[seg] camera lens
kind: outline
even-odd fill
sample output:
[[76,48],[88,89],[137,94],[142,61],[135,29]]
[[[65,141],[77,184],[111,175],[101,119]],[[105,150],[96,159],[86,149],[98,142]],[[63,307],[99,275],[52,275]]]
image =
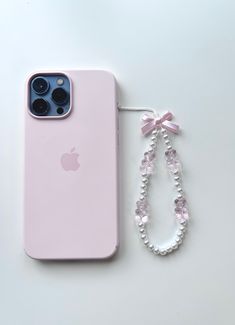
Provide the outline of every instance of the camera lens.
[[41,98],[37,99],[32,103],[32,111],[35,115],[42,116],[46,115],[48,113],[49,109],[49,103],[45,100]]
[[32,83],[32,87],[34,91],[38,94],[43,94],[47,92],[49,88],[49,84],[47,80],[45,78],[41,77],[38,77],[34,79]]
[[60,105],[66,104],[68,100],[68,95],[66,91],[62,88],[57,88],[53,90],[52,94],[52,98],[54,102]]
[[62,107],[58,107],[57,109],[57,113],[60,115],[64,113],[64,109]]

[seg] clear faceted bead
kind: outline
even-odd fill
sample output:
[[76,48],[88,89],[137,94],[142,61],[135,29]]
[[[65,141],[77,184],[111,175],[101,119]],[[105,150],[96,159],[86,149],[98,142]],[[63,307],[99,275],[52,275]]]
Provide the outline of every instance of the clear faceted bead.
[[135,219],[137,224],[140,222],[143,222],[145,224],[147,223],[149,219],[148,214],[148,210],[149,210],[147,201],[146,199],[144,200],[138,201],[136,202],[136,206],[137,206]]
[[176,218],[180,221],[187,221],[189,218],[189,214],[187,206],[187,203],[185,199],[183,198],[181,199],[176,199],[175,202],[176,207],[175,208],[175,212]]
[[176,150],[174,149],[170,149],[166,151],[165,154],[167,165],[169,169],[169,171],[173,174],[177,172],[181,172],[181,164],[177,156]]
[[142,217],[148,213],[148,204],[146,198],[145,200],[139,201],[136,202],[137,209],[136,210],[136,214]]
[[153,173],[154,169],[154,164],[155,154],[152,152],[145,152],[144,157],[145,158],[141,161],[141,165],[140,168],[141,172],[148,174],[148,175]]
[[135,219],[137,225],[142,221],[140,216],[138,214],[137,216],[136,214]]
[[180,208],[183,208],[187,203],[185,198],[180,198],[182,199],[178,198],[175,200],[175,202],[176,206]]

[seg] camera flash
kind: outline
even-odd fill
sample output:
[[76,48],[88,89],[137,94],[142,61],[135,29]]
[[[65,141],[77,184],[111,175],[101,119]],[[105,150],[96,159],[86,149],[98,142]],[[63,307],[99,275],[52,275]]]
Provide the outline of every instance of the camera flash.
[[62,85],[64,84],[64,80],[62,78],[58,78],[57,81],[57,85],[61,86]]

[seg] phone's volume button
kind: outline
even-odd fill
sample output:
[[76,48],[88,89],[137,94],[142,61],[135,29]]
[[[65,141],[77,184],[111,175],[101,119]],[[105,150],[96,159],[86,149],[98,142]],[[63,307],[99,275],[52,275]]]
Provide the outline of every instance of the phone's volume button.
[[120,136],[119,127],[119,123],[118,121],[117,128],[117,144],[119,148],[119,134]]

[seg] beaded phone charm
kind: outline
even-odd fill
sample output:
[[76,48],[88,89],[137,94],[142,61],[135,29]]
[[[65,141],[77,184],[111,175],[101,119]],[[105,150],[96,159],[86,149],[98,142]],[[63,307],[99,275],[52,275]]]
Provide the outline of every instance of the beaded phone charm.
[[[181,165],[176,150],[172,148],[169,138],[168,133],[179,134],[179,126],[171,121],[173,118],[173,114],[168,111],[161,115],[155,113],[154,109],[144,108],[136,108],[120,107],[121,110],[138,111],[149,111],[143,115],[142,120],[143,124],[141,129],[144,136],[151,136],[151,141],[148,149],[145,153],[140,165],[141,177],[141,191],[140,196],[136,204],[135,218],[141,238],[144,244],[148,249],[151,252],[156,255],[166,255],[176,250],[182,242],[187,226],[189,216],[187,204],[181,182]],[[157,246],[151,243],[148,237],[149,211],[148,195],[149,185],[153,173],[156,156],[157,142],[160,137],[163,138],[166,146],[165,157],[167,167],[174,180],[176,189],[178,194],[174,201],[174,213],[177,224],[177,232],[168,245]]]

